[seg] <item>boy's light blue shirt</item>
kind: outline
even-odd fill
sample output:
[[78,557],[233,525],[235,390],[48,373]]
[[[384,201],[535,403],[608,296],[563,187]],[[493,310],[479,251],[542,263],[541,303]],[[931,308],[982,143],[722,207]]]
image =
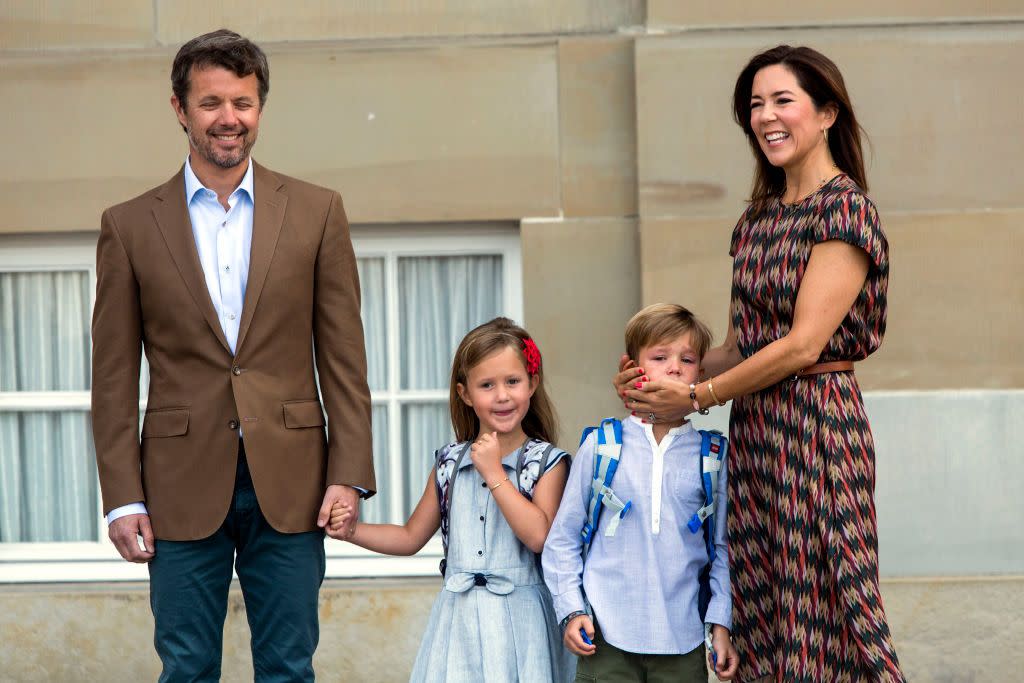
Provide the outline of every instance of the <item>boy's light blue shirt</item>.
[[[660,444],[655,443],[651,426],[632,416],[623,422],[622,451],[612,487],[623,502],[632,500],[632,508],[621,521],[614,537],[605,536],[606,520],[602,519],[594,536],[585,567],[582,558],[581,531],[587,519],[586,506],[593,476],[593,462],[596,433],[589,436],[575,456],[561,503],[541,556],[545,580],[552,594],[557,619],[584,608],[584,590],[606,641],[623,651],[646,654],[686,654],[703,643],[704,629],[697,607],[698,575],[708,559],[703,533],[690,533],[686,522],[704,503],[700,456],[701,435],[688,423],[669,431]],[[712,595],[705,620],[732,628],[731,590],[726,542],[727,463],[723,463],[716,492],[715,527],[716,559],[710,572]]]

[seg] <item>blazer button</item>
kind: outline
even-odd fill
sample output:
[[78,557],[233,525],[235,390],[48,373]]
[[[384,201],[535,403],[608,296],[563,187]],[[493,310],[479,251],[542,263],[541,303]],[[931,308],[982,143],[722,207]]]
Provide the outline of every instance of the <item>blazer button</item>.
[[229,420],[228,425],[229,429],[233,431],[237,430],[239,426],[239,424],[237,420]]
[[236,365],[232,367],[231,372],[236,376],[238,376],[242,374],[242,369],[238,366]]

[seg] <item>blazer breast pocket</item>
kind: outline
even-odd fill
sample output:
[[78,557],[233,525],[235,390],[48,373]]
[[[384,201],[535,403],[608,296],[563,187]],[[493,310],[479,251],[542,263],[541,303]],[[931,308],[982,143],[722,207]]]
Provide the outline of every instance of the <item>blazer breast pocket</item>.
[[141,438],[162,438],[186,435],[188,429],[190,413],[189,408],[161,408],[147,410],[144,417]]
[[289,401],[282,404],[285,427],[291,429],[321,427],[325,425],[324,417],[319,400],[312,399],[310,400]]

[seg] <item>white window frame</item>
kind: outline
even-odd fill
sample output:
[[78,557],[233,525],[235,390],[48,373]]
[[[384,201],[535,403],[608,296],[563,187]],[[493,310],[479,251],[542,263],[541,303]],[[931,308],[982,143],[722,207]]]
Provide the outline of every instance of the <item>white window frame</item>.
[[[388,456],[393,464],[389,481],[377,484],[401,492],[401,406],[409,403],[447,401],[449,390],[417,391],[394,389],[399,386],[398,342],[397,259],[402,256],[450,256],[491,254],[503,256],[503,314],[522,321],[522,271],[520,238],[515,223],[489,224],[437,224],[352,226],[352,238],[357,257],[385,257],[386,291],[390,294],[386,305],[388,369],[388,390],[371,392],[372,404],[388,406]],[[36,583],[114,581],[148,581],[147,566],[124,561],[106,536],[101,501],[96,509],[100,538],[92,542],[0,543],[0,583]],[[88,271],[90,280],[90,317],[95,295],[95,249],[97,232],[27,235],[0,235],[0,272]],[[418,576],[436,575],[442,551],[439,537],[433,538],[421,552],[410,558],[388,557],[328,538],[326,542],[326,574],[327,578]],[[0,392],[0,411],[90,411],[90,391],[72,392]],[[400,517],[401,495],[394,495],[389,506],[392,518]],[[145,399],[140,400],[140,410],[145,410]]]

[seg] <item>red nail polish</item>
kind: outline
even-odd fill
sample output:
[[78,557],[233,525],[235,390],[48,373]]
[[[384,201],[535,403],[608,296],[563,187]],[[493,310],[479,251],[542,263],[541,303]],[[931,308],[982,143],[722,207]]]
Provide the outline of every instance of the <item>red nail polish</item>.
[[635,388],[639,390],[640,389],[642,389],[642,382],[636,382],[634,385]]
[[643,382],[647,382],[650,381],[649,378],[650,377],[644,376],[642,379]]
[[637,368],[639,374],[644,374],[644,372],[643,368]]

